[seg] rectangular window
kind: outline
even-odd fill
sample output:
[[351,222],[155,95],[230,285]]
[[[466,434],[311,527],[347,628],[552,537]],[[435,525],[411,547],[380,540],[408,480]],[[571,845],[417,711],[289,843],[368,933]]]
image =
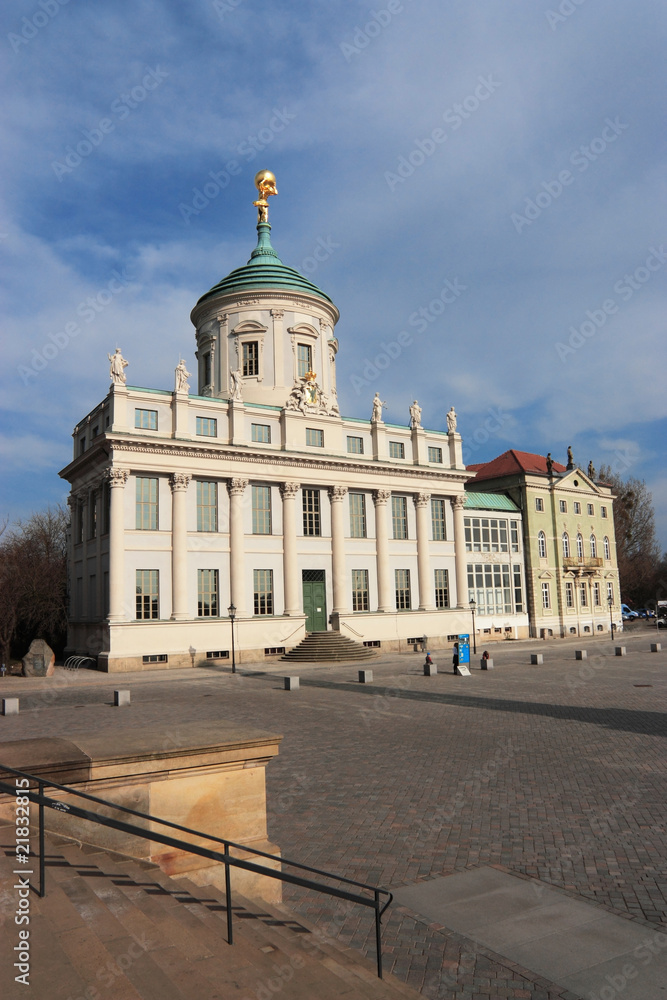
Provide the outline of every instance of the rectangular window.
[[79,452],[81,455],[84,454],[86,447],[86,440],[85,436],[80,439],[79,444]]
[[573,586],[572,582],[568,581],[565,584],[565,588],[566,608],[574,608],[574,593]]
[[110,494],[111,492],[109,483],[105,482],[103,486],[102,497],[102,532],[105,536],[109,533],[110,523]]
[[217,482],[197,481],[197,531],[204,532],[214,532],[218,530],[218,521],[217,517],[218,499]]
[[369,576],[367,570],[351,570],[352,582],[352,612],[369,611]]
[[607,518],[607,507],[605,506],[601,506],[600,511],[600,516],[603,518]]
[[347,452],[351,454],[363,454],[364,451],[363,446],[363,438],[359,437],[349,436],[347,438]]
[[198,579],[198,617],[218,617],[219,609],[218,571],[213,569],[199,569],[197,573]]
[[408,535],[407,528],[407,498],[405,497],[392,495],[391,499],[392,511],[392,517],[393,539],[407,539]]
[[91,492],[89,504],[89,537],[91,540],[97,538],[98,503],[98,495],[96,491]]
[[136,570],[136,620],[158,619],[159,615],[159,570]]
[[269,486],[252,486],[252,534],[271,534],[272,529],[271,522],[271,491]]
[[360,493],[349,493],[350,529],[350,536],[353,538],[365,538],[367,533],[366,522],[366,516],[365,495]]
[[567,511],[567,501],[565,500],[560,500],[559,503],[559,509],[561,513],[566,513]]
[[535,511],[544,511],[544,502],[542,497],[535,497]]
[[432,531],[433,540],[437,541],[446,539],[445,503],[443,499],[432,498],[431,501],[431,509]]
[[405,459],[405,447],[403,442],[389,441],[389,458]]
[[158,416],[157,411],[137,408],[135,411],[135,428],[151,430],[157,430],[158,424]]
[[321,536],[321,528],[320,491],[312,489],[303,489],[302,493],[303,511],[303,532],[304,536]]
[[428,446],[428,459],[429,463],[435,463],[442,464],[443,458],[442,448],[438,447],[432,447]]
[[611,599],[612,605],[614,600],[614,586],[612,582],[607,582],[607,600]]
[[303,377],[312,370],[312,349],[310,345],[298,343],[297,346],[297,373],[299,378]]
[[593,589],[594,607],[601,607],[601,599],[600,585],[598,581],[593,584]]
[[512,590],[509,564],[497,564],[483,563],[481,564],[468,564],[467,568],[469,596],[468,600],[475,600],[477,612],[481,614],[499,615],[512,613]]
[[242,373],[244,377],[255,376],[259,376],[259,343],[256,341],[252,342],[244,342],[242,346]]
[[594,516],[594,505],[592,504],[587,504],[587,514],[590,516]]
[[574,513],[577,514],[581,514],[581,504],[578,502],[574,502]]
[[96,574],[90,574],[87,587],[88,597],[88,606],[87,615],[94,618],[98,616],[97,607],[97,599]]
[[448,569],[435,569],[434,573],[435,581],[435,605],[437,609],[449,608]]
[[168,654],[149,654],[142,656],[142,663],[146,664],[155,663],[168,663]]
[[523,610],[523,603],[521,577],[521,569],[520,565],[513,565],[513,572],[514,597],[515,607],[515,613],[521,613]]
[[253,424],[251,426],[251,441],[257,443],[271,443],[271,429],[269,425]]
[[507,520],[492,518],[464,518],[464,523],[466,547],[466,551],[485,552],[508,552],[508,541]]
[[211,384],[211,354],[212,353],[208,352],[203,355],[203,385],[207,386]]
[[158,530],[158,478],[137,477],[136,482],[136,530]]
[[582,582],[580,585],[580,604],[582,608],[587,607],[588,603],[588,589],[586,583]]
[[396,604],[397,610],[411,610],[410,578],[410,569],[396,569],[395,574]]
[[217,437],[217,419],[197,416],[196,419],[196,435],[203,436]]
[[253,570],[254,610],[254,615],[273,615],[274,611],[273,590],[273,571],[269,569]]
[[306,428],[306,445],[314,447],[324,447],[324,433],[322,429]]
[[206,651],[206,659],[229,659],[229,650],[216,650],[214,651]]
[[543,609],[550,609],[551,605],[550,600],[550,588],[549,583],[542,583],[542,601]]
[[510,521],[511,537],[511,550],[514,554],[519,552],[519,540],[518,521]]

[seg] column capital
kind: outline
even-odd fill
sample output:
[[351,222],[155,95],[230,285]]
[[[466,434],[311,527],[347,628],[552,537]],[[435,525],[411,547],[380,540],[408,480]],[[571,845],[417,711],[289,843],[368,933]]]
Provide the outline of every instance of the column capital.
[[294,482],[284,482],[279,485],[280,494],[283,500],[290,499],[294,499],[298,493],[301,487],[300,483]]
[[227,482],[227,489],[230,496],[242,496],[248,484],[248,480],[240,478],[233,478]]
[[453,508],[462,510],[464,508],[466,500],[466,495],[457,495],[452,497],[450,501]]
[[103,477],[109,484],[111,488],[118,487],[124,488],[129,478],[129,470],[109,468],[104,470]]
[[271,309],[270,312],[273,318],[279,320],[284,317],[284,309]]
[[414,503],[417,508],[427,507],[429,503],[431,498],[431,493],[421,492],[413,495],[413,499]]
[[347,494],[348,492],[348,487],[336,485],[328,488],[328,493],[331,503],[342,502]]
[[190,474],[180,473],[172,473],[169,477],[169,482],[172,493],[187,491],[192,477]]
[[378,489],[373,491],[372,495],[373,497],[373,501],[376,506],[381,505],[387,504],[391,496],[391,490],[382,489]]

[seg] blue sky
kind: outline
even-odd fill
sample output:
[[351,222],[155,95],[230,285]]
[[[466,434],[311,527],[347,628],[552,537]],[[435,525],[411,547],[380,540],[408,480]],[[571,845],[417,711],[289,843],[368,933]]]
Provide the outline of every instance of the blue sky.
[[[280,195],[271,202],[272,241],[285,262],[303,271],[332,297],[340,309],[338,379],[342,412],[367,417],[375,390],[388,401],[387,420],[405,424],[411,399],[419,398],[426,427],[444,428],[446,409],[455,404],[468,462],[485,461],[511,447],[564,458],[569,444],[579,465],[610,463],[619,473],[646,479],[653,493],[662,545],[667,548],[665,281],[667,273],[663,122],[665,9],[651,0],[517,0],[513,3],[421,0],[299,2],[112,0],[100,5],[82,0],[18,0],[2,8],[2,200],[0,205],[3,335],[0,515],[21,517],[67,495],[57,471],[70,460],[72,428],[108,391],[108,352],[121,345],[131,384],[170,389],[178,358],[193,362],[194,337],[188,314],[201,293],[249,257],[255,238],[254,173],[265,166],[276,173]],[[413,337],[395,358],[401,331]]]

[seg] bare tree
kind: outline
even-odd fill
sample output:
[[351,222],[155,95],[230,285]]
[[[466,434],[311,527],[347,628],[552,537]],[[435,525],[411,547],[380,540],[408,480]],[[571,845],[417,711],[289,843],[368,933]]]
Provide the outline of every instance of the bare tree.
[[28,645],[32,638],[43,637],[56,649],[64,646],[67,620],[67,569],[66,558],[69,515],[63,507],[57,506],[35,514],[4,532],[0,546],[0,652],[3,662],[8,662],[13,648]]
[[601,466],[598,479],[611,486],[616,497],[614,504],[614,525],[616,538],[619,575],[623,600],[631,605],[641,606],[654,597],[659,574],[661,558],[660,548],[656,538],[655,519],[652,497],[644,481],[633,477],[624,480],[608,466]]

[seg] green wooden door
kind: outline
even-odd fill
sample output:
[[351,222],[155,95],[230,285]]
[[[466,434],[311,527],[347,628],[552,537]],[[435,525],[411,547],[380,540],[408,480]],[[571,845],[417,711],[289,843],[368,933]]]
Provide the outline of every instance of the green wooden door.
[[303,590],[303,609],[307,617],[305,625],[307,632],[318,632],[327,630],[325,570],[306,570],[302,572]]

